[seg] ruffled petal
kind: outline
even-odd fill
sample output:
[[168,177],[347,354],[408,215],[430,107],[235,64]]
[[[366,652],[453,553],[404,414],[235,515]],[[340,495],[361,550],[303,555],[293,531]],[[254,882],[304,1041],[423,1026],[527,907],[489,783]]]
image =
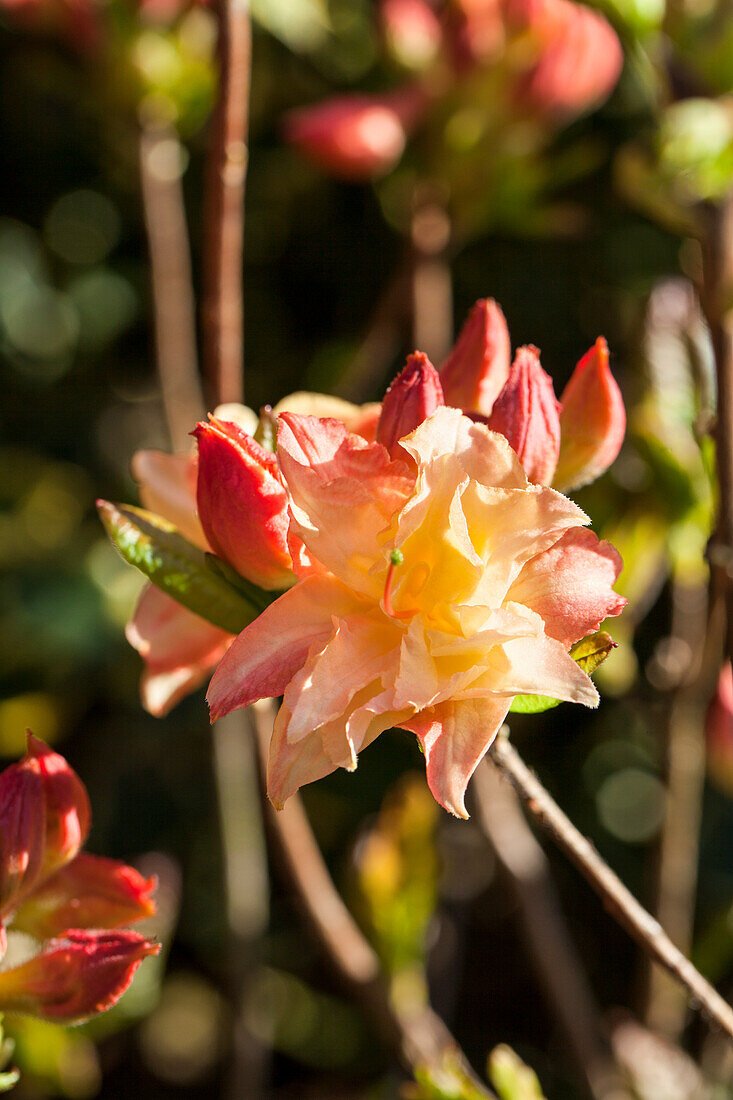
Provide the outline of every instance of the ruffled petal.
[[482,674],[467,690],[467,694],[477,698],[485,693],[536,694],[595,707],[599,704],[599,696],[592,682],[556,639],[540,636],[520,637],[490,649],[486,655]]
[[207,695],[213,720],[262,698],[280,696],[305,661],[312,643],[320,640],[325,642],[333,631],[332,616],[344,617],[364,609],[364,603],[329,573],[308,578],[282,595],[240,633],[219,665],[213,678]]
[[492,743],[507,714],[511,701],[510,696],[497,696],[487,699],[460,701],[449,701],[419,713],[409,720],[399,723],[402,727],[416,734],[424,750],[428,785],[437,802],[454,815],[464,819],[468,817],[464,801],[468,781]]
[[567,647],[596,630],[605,618],[619,614],[627,603],[626,599],[615,592],[612,586],[618,578],[623,564],[620,555],[610,543],[599,540],[593,532],[580,528],[572,528],[556,544],[528,561],[509,591],[507,598],[530,608],[539,613],[544,621],[547,634]]
[[526,488],[527,479],[519,460],[504,437],[463,415],[460,410],[445,406],[437,409],[431,417],[403,440],[402,445],[414,458],[420,467],[442,456],[449,456],[460,466],[461,474],[486,485],[508,488]]

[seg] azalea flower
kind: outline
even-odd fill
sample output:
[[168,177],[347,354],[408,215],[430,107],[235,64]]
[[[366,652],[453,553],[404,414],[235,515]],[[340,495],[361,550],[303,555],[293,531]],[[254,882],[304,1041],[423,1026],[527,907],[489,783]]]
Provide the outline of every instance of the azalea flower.
[[392,451],[353,434],[340,421],[286,413],[279,417],[278,460],[289,498],[292,532],[303,542],[310,559],[309,571],[239,635],[219,664],[208,691],[212,720],[264,697],[284,696],[272,737],[267,780],[269,797],[278,808],[301,786],[341,768],[354,770],[359,752],[393,725],[416,733],[425,755],[428,783],[437,801],[456,816],[467,817],[463,798],[469,778],[494,739],[515,695],[529,693],[595,706],[599,699],[594,685],[567,652],[571,644],[595,630],[606,616],[619,614],[626,601],[611,589],[622,567],[618,552],[583,528],[590,520],[576,504],[549,487],[530,483],[507,439],[454,409],[441,405]]

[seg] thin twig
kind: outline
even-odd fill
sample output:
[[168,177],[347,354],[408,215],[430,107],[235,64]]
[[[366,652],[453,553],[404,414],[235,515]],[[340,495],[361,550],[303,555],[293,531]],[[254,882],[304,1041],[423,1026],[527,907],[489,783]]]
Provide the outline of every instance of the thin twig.
[[415,196],[411,227],[411,241],[413,249],[413,336],[415,347],[426,354],[438,367],[451,348],[453,328],[452,276],[446,253],[451,240],[451,222],[443,206],[427,189],[420,188]]
[[605,1037],[599,1009],[564,919],[546,856],[528,826],[515,793],[502,779],[498,770],[485,761],[475,772],[472,788],[477,808],[477,820],[487,837],[508,880],[518,907],[523,930],[551,1011],[563,1032],[571,1054],[584,1077],[589,1094],[597,1100],[629,1100],[630,1095],[622,1083]]
[[668,970],[688,991],[692,999],[710,1021],[716,1024],[733,1040],[733,1010],[672,942],[659,924],[641,905],[611,869],[601,858],[591,843],[577,830],[524,762],[505,736],[498,736],[490,750],[490,757],[511,783],[533,816],[550,834],[602,899],[606,908],[652,958]]
[[181,179],[182,171],[182,147],[172,128],[142,125],[140,131],[139,156],[141,192],[150,263],[157,367],[166,420],[174,451],[188,451],[190,442],[189,433],[204,410],[197,363],[195,310],[190,251]]
[[208,157],[205,204],[204,275],[202,318],[205,372],[210,399],[219,402],[243,401],[243,286],[244,196],[248,157],[249,100],[251,73],[251,22],[247,0],[220,0],[218,52],[219,62],[219,92],[211,124],[212,130]]
[[[289,799],[283,810],[277,812],[269,807],[268,822],[294,892],[315,935],[342,983],[361,1004],[384,1039],[397,1053],[405,1068],[413,1072],[420,1067],[428,1067],[439,1073],[447,1058],[456,1062],[484,1097],[494,1096],[476,1077],[456,1041],[443,1022],[429,1006],[406,1009],[393,1002],[377,955],[358,927],[333,884],[299,797],[295,795]],[[276,709],[271,701],[261,701],[251,707],[264,772]]]

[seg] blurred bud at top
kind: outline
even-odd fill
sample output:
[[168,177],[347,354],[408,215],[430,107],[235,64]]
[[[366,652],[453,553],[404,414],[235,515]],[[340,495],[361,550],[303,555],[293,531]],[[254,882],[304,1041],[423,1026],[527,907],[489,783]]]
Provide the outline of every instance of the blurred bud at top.
[[405,367],[392,383],[386,392],[377,429],[377,441],[387,448],[392,458],[407,458],[407,453],[399,446],[399,441],[414,430],[440,406],[445,403],[438,373],[426,355],[416,352],[409,356]]
[[559,405],[556,399],[551,379],[541,367],[538,350],[531,346],[518,349],[507,382],[497,400],[488,422],[490,428],[504,435],[517,455],[530,481],[540,484],[550,484],[555,473],[560,447]]
[[161,946],[133,931],[86,931],[69,929],[62,937],[48,941],[41,952],[24,963],[0,973],[0,1012],[19,1012],[36,1016],[57,1023],[76,1024],[112,1007],[128,987],[139,964],[147,956],[158,954]]
[[708,773],[717,786],[729,796],[733,798],[733,674],[730,663],[726,663],[720,671],[716,692],[709,705],[705,726]]
[[395,165],[402,155],[408,133],[420,118],[426,105],[425,93],[416,88],[405,88],[388,95],[379,96],[351,95],[340,96],[321,103],[293,110],[285,117],[284,130],[286,139],[321,167],[338,178],[353,181],[362,181],[383,175]]
[[431,5],[425,0],[381,0],[379,8],[379,20],[386,51],[395,61],[406,69],[417,71],[425,69],[436,59],[442,44],[442,30],[439,18]]
[[266,589],[286,588],[293,583],[292,562],[288,548],[288,519],[287,500],[276,457],[235,424],[212,417],[208,423],[200,422],[194,431],[199,450],[197,501],[201,525],[212,550],[248,580]]
[[493,299],[481,299],[475,303],[450,354],[440,368],[440,376],[446,403],[467,412],[476,412],[488,416],[509,375],[511,356],[510,336],[502,310]]
[[452,0],[447,9],[447,19],[450,32],[449,43],[454,64],[459,73],[474,66],[488,63],[500,56],[504,46],[505,38],[504,20],[500,0]]
[[114,928],[133,923],[154,915],[156,908],[152,896],[157,884],[155,878],[146,879],[133,868],[118,861],[82,852],[70,863],[42,882],[22,904],[13,917],[13,928],[43,940],[59,935],[69,928],[82,929]]
[[28,756],[38,768],[42,782],[45,808],[45,845],[41,872],[45,876],[72,860],[83,846],[89,830],[91,814],[89,801],[85,786],[64,758],[28,732]]
[[626,416],[622,395],[610,369],[608,346],[604,338],[600,336],[594,345],[578,362],[562,394],[560,422],[562,433],[560,454],[554,483],[555,487],[564,492],[579,488],[593,481],[603,473],[617,457],[623,441],[626,427]]
[[537,55],[534,64],[519,77],[515,90],[515,100],[518,106],[532,113],[560,118],[574,116],[606,99],[617,83],[623,64],[623,53],[618,36],[603,16],[583,5],[566,0],[507,0],[507,19],[519,33],[526,33],[535,40]]
[[0,773],[0,917],[15,908],[16,903],[34,884],[41,870],[45,845],[45,805],[42,782],[39,770],[32,760],[27,756]]

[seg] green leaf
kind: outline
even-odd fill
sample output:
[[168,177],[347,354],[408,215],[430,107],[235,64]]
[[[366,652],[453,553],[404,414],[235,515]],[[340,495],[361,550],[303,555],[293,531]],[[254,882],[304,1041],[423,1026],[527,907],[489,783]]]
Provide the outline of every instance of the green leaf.
[[225,631],[236,634],[257,617],[279,594],[262,590],[238,577],[236,585],[231,582],[227,566],[210,555],[184,538],[174,526],[160,516],[129,505],[115,505],[106,501],[98,501],[98,508],[101,519],[113,544],[125,561],[139,569],[151,582],[184,607]]
[[[616,644],[606,632],[596,632],[577,643],[570,649],[570,655],[587,675],[591,675],[603,662]],[[531,714],[542,713],[559,705],[561,701],[550,697],[535,695],[516,695],[513,700],[510,709],[510,713]]]
[[515,696],[509,709],[511,713],[530,714],[534,714],[541,713],[558,706],[561,700],[539,695],[518,695]]
[[458,1057],[451,1054],[445,1054],[439,1066],[419,1067],[415,1068],[415,1085],[407,1086],[403,1094],[411,1100],[486,1100],[487,1096],[494,1097],[485,1087],[476,1085],[463,1067]]
[[598,632],[583,639],[570,648],[570,655],[584,672],[590,676],[606,659],[612,650],[618,646],[607,632]]
[[524,1064],[509,1046],[502,1044],[494,1049],[489,1058],[489,1076],[501,1100],[546,1100],[538,1079],[533,1070]]

